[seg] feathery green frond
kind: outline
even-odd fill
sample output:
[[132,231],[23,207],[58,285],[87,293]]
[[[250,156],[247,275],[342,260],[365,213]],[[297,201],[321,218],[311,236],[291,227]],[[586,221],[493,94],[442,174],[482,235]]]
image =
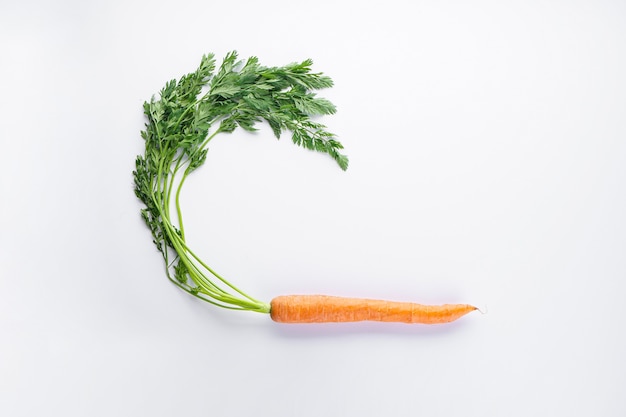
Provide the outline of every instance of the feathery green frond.
[[196,71],[185,75],[178,80],[171,80],[160,90],[159,97],[144,103],[143,109],[147,122],[141,136],[145,143],[145,154],[137,157],[134,173],[135,194],[145,204],[140,214],[151,231],[155,245],[164,258],[168,278],[185,291],[208,302],[226,308],[269,313],[269,305],[255,299],[238,289],[210,268],[187,246],[179,198],[186,177],[206,162],[208,142],[219,133],[231,133],[239,127],[247,131],[259,130],[259,122],[266,121],[276,138],[286,131],[290,132],[294,143],[302,147],[329,155],[344,171],[348,166],[348,158],[339,151],[344,148],[323,125],[311,120],[311,116],[335,114],[336,108],[329,100],[317,97],[314,91],[333,86],[332,80],[321,73],[312,72],[313,63],[310,59],[280,67],[263,67],[255,56],[244,61],[238,60],[238,54],[234,51],[227,54],[218,69],[213,54],[204,55]]

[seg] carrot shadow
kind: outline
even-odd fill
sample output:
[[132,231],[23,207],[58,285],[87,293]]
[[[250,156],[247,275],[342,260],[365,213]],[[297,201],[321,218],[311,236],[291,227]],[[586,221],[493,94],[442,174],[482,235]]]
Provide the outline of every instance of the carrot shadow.
[[453,334],[459,331],[470,324],[466,322],[461,321],[452,323],[433,325],[407,324],[401,323],[358,322],[354,323],[297,324],[288,324],[270,323],[271,330],[276,336],[286,339],[311,339],[351,337],[361,335],[376,335],[409,338],[430,338]]

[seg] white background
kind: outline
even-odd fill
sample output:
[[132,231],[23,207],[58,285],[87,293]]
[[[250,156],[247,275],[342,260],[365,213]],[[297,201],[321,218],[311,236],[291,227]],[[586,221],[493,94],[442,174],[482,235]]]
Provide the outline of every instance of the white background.
[[[419,416],[626,416],[625,304],[626,252],[626,5],[619,1],[417,1],[353,2],[237,1],[101,1],[5,1],[0,7],[0,153],[0,416]],[[202,54],[214,51],[219,59],[232,48],[271,67],[313,57],[316,70],[330,75],[337,85],[321,94],[336,103],[339,113],[321,120],[342,140],[352,164],[345,174],[324,156],[293,147],[288,138],[276,142],[267,126],[258,133],[217,136],[205,166],[189,179],[182,198],[189,241],[210,265],[251,294],[266,301],[279,294],[320,293],[436,303],[468,302],[487,310],[440,327],[375,324],[280,326],[264,315],[223,311],[189,297],[166,280],[161,259],[141,218],[131,182],[135,156],[142,152],[142,103],[169,81],[195,69]]]

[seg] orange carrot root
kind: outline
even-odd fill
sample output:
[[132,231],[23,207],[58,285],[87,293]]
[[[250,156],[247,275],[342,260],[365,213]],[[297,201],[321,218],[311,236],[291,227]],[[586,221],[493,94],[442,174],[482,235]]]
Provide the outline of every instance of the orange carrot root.
[[438,324],[451,322],[478,308],[465,304],[448,304],[435,306],[404,302],[339,297],[319,295],[290,295],[275,297],[270,303],[270,316],[275,322],[286,323],[317,323],[371,321],[434,324]]

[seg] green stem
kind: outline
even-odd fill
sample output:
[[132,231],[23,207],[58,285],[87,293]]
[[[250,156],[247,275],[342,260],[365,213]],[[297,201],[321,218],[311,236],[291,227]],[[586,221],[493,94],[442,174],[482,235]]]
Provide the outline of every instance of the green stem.
[[[175,199],[175,204],[177,213],[179,228],[184,241],[184,228],[181,205],[180,204],[180,194],[184,183],[190,171],[188,166],[183,174],[182,178],[178,185],[176,192]],[[187,159],[188,162],[194,154],[204,149],[207,145],[209,141],[221,132],[218,128],[215,132],[208,136],[202,143]],[[173,174],[171,183],[173,184],[173,180],[182,164],[181,165],[182,155],[178,161]]]
[[[171,175],[171,179],[169,183],[167,199],[167,204],[169,209],[170,197],[173,186],[177,172],[183,164],[184,154],[181,154],[177,160],[176,165]],[[183,241],[185,236],[182,218],[182,214],[179,203],[179,197],[180,191],[182,184],[179,185],[176,192],[176,198],[175,196],[177,215],[179,228]],[[186,175],[184,175],[181,181],[184,181]]]
[[[168,232],[173,243],[177,246],[176,250],[184,261],[185,259],[185,264],[189,270],[196,270],[205,280],[206,278],[200,271],[195,268],[195,264],[186,256],[189,255],[204,268],[223,283],[233,290],[255,303],[260,303],[262,302],[250,296],[229,282],[210,267],[188,247],[185,241],[173,230],[173,226],[169,225]],[[229,294],[214,285],[211,285],[224,294]]]
[[[165,211],[163,206],[159,205],[161,208],[162,224],[175,252],[178,253],[180,261],[184,264],[190,277],[196,284],[200,286],[200,291],[221,303],[212,302],[212,303],[223,307],[227,305],[233,309],[241,309],[269,313],[269,304],[255,299],[246,294],[237,288],[218,274],[198,257],[195,253],[190,250],[182,236],[178,234],[171,222],[169,216]],[[198,269],[196,262],[226,285],[244,297],[244,299],[236,297],[218,287]],[[184,288],[181,284],[168,273],[168,278],[179,286],[189,292],[193,290]],[[168,201],[164,199],[163,203],[167,206]],[[187,256],[191,255],[195,262]]]

